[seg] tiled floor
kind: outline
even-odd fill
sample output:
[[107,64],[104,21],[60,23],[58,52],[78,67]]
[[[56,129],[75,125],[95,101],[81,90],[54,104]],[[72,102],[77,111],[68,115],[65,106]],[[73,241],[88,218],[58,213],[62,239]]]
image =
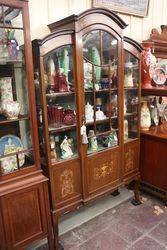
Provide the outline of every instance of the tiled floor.
[[[163,250],[167,249],[167,209],[157,200],[147,196],[147,198],[142,205],[136,207],[132,205],[129,201],[124,203],[113,209],[107,211],[91,220],[72,230],[62,235],[60,239],[63,246],[64,246],[64,250],[127,250],[125,249],[134,250]],[[154,213],[155,209],[153,206],[158,205],[164,212],[158,215]]]

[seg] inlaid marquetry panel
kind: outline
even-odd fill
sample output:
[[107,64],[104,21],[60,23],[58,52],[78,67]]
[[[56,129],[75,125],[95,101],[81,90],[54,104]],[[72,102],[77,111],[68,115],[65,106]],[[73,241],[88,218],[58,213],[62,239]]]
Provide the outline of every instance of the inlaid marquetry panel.
[[128,173],[132,172],[137,169],[138,169],[139,165],[138,167],[139,157],[139,142],[137,141],[133,141],[135,142],[131,142],[126,144],[125,145],[124,151],[125,149],[124,156],[124,175],[128,174]]
[[119,175],[120,159],[119,149],[117,149],[117,150],[104,152],[99,154],[95,156],[92,156],[87,159],[87,170],[88,182],[88,186],[89,192],[91,192],[95,191],[100,188],[104,189],[104,187],[109,185],[113,182],[119,179]]
[[68,161],[65,163],[58,163],[60,164],[54,166],[51,171],[51,185],[53,202],[54,208],[60,205],[61,204],[65,203],[70,199],[74,198],[80,195],[81,195],[81,180],[80,167],[80,163],[78,159],[73,159],[75,160]]

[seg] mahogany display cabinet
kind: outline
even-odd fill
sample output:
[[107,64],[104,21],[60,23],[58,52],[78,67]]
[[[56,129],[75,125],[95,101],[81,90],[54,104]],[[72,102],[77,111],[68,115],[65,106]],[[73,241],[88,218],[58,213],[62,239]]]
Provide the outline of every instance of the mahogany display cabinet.
[[28,5],[28,1],[10,0],[0,0],[0,249],[4,250],[23,249],[33,242],[41,239],[47,237],[50,249],[53,249],[53,242],[50,211],[48,193],[48,179],[42,173],[40,167],[40,162],[36,110],[34,82],[33,74],[32,51],[30,36]]
[[[114,13],[106,9],[93,8],[78,15],[73,15],[49,25],[51,33],[43,39],[33,41],[33,48],[35,77],[40,146],[41,161],[44,170],[50,181],[51,202],[53,217],[56,223],[57,218],[65,213],[73,210],[80,206],[105,194],[109,194],[133,180],[139,181],[138,161],[139,153],[139,131],[138,118],[140,110],[139,104],[140,92],[140,58],[141,46],[131,39],[123,38],[123,30],[127,25]],[[126,87],[123,86],[126,77]],[[137,202],[140,197],[136,196]]]
[[[147,86],[142,85],[142,94],[143,98],[147,99],[148,105],[151,111],[151,127],[146,131],[141,130],[141,158],[140,167],[142,182],[142,188],[147,191],[152,193],[158,196],[164,200],[165,204],[167,203],[167,169],[166,165],[167,159],[167,131],[166,127],[167,123],[166,115],[167,105],[167,82],[166,78],[167,60],[167,26],[161,24],[161,33],[156,29],[152,29],[149,40],[145,40],[143,44],[149,45],[153,54],[156,58],[156,62],[152,70],[153,72],[151,76],[151,83],[148,85],[146,81]],[[162,77],[158,78],[159,71],[161,76]]]

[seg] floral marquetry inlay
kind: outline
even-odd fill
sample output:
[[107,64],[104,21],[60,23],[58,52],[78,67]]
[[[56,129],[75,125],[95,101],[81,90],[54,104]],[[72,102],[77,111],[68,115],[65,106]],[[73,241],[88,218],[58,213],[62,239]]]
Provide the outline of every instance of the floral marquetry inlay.
[[62,198],[63,198],[73,193],[74,193],[74,180],[73,171],[69,169],[64,171],[63,171],[61,175],[60,176],[60,180],[61,190]]
[[114,160],[112,160],[112,161],[104,163],[105,164],[102,164],[99,166],[95,168],[94,169],[94,179],[97,180],[102,179],[100,178],[105,178],[113,172],[114,166]]
[[130,148],[129,148],[125,154],[125,172],[131,171],[134,167],[134,160],[135,154],[134,149]]

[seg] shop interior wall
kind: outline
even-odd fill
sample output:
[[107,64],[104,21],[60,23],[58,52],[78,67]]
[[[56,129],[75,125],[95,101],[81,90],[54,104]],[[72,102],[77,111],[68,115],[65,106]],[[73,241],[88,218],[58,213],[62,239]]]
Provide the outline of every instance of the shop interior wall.
[[[87,9],[91,8],[91,0],[29,0],[30,15],[31,29],[31,33],[32,39],[41,38],[49,33],[47,26],[47,24],[51,23],[55,21],[59,20],[72,14],[77,14]],[[161,24],[167,24],[167,0],[150,0],[148,16],[144,18],[142,18],[130,15],[119,14],[122,19],[129,25],[126,29],[124,34],[140,42],[143,40],[148,38],[152,28],[156,28],[160,29]]]

